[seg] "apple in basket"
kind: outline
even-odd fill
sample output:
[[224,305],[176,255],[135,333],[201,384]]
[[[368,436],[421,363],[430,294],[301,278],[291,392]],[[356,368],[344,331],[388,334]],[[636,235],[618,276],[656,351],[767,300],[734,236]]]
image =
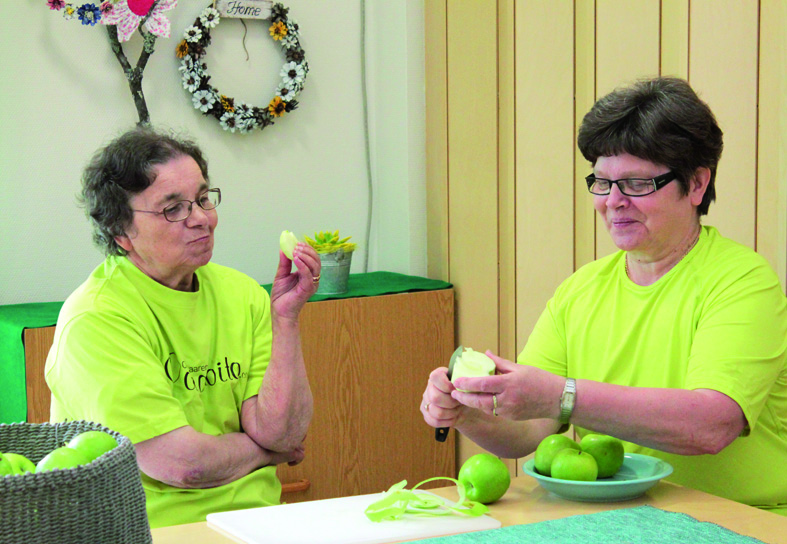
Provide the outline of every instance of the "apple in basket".
[[88,464],[90,461],[85,455],[75,449],[64,446],[52,451],[39,461],[36,467],[36,473],[40,473],[56,469],[66,469]]
[[67,446],[80,452],[91,461],[99,457],[105,453],[115,448],[118,444],[115,438],[111,435],[102,431],[95,430],[81,433],[70,440]]
[[[30,460],[23,456],[23,455],[11,452],[6,452],[0,456],[5,458],[10,464],[13,470],[12,474],[20,475],[28,472],[35,473],[36,467]],[[2,474],[1,470],[0,474]]]

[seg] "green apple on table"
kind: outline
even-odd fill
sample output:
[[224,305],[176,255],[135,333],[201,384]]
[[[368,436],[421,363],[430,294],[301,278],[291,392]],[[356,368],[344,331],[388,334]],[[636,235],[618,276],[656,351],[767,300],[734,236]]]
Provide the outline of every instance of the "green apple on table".
[[[493,360],[485,354],[474,350],[470,348],[466,348],[455,361],[451,374],[451,380],[453,384],[457,378],[466,377],[483,377],[493,375],[496,370],[496,366]],[[467,390],[457,389],[461,392],[473,392]]]
[[555,456],[562,450],[567,448],[579,451],[581,446],[569,437],[562,434],[553,434],[544,438],[537,447],[534,458],[534,465],[537,472],[546,476],[551,476],[551,469]]
[[70,447],[64,446],[52,451],[39,461],[36,467],[36,473],[39,473],[55,469],[63,469],[74,468],[80,465],[88,464],[90,461],[84,454]]
[[486,504],[494,502],[501,498],[510,487],[510,476],[509,469],[501,459],[489,453],[480,453],[472,456],[465,461],[458,474],[458,481],[465,487],[466,497],[470,500]]
[[598,474],[598,466],[595,459],[591,454],[571,448],[565,448],[556,454],[553,460],[551,468],[551,477],[558,479],[578,481],[596,481]]
[[115,438],[111,435],[102,431],[94,430],[80,433],[69,441],[67,446],[80,452],[90,461],[94,460],[105,453],[115,448],[118,444]]
[[579,444],[581,451],[588,453],[593,456],[596,461],[598,468],[598,478],[606,478],[612,476],[618,472],[622,465],[624,460],[624,448],[622,442],[617,438],[607,435],[593,433],[585,436],[580,440]]
[[25,457],[23,455],[11,452],[7,452],[1,455],[3,457],[9,462],[13,470],[12,474],[20,475],[28,472],[35,473],[36,467],[34,463]]

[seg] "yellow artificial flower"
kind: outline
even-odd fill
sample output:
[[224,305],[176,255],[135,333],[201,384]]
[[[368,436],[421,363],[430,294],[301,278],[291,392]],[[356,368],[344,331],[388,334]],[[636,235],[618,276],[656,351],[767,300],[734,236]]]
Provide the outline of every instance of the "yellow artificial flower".
[[187,55],[189,51],[189,47],[187,42],[185,41],[187,40],[181,40],[181,41],[176,47],[176,54],[177,58],[182,58]]
[[287,34],[287,27],[283,22],[279,21],[271,25],[269,29],[270,34],[275,41],[283,39]]
[[276,117],[280,117],[284,115],[286,106],[286,103],[282,100],[280,96],[276,96],[270,103],[268,107],[268,110],[270,114]]
[[224,110],[230,112],[234,112],[234,106],[230,100],[226,95],[221,95],[220,97],[220,101],[222,106]]

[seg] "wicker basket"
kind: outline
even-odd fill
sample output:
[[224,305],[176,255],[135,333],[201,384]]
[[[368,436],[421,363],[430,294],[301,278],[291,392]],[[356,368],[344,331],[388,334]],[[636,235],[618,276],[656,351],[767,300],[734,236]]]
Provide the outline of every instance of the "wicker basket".
[[39,473],[0,477],[0,543],[5,544],[62,544],[71,543],[122,544],[153,543],[145,507],[145,499],[133,445],[128,438],[96,423],[78,421],[58,424],[0,424],[0,452],[15,452],[23,455],[36,464],[48,453],[82,432],[93,430],[105,431],[116,438],[119,445],[89,464],[71,469],[60,469]]

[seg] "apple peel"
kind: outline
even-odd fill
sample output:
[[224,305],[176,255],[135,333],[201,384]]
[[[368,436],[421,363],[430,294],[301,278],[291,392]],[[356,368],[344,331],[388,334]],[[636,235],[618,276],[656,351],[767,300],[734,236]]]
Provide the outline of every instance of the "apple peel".
[[[484,504],[468,500],[466,496],[465,486],[456,479],[445,477],[433,477],[417,484],[410,490],[404,489],[408,481],[404,480],[391,486],[386,493],[383,498],[373,503],[366,508],[365,513],[368,519],[373,522],[401,519],[404,514],[413,514],[419,516],[441,516],[458,514],[473,517],[480,516],[488,512],[488,507]],[[414,493],[416,489],[425,484],[437,480],[448,480],[456,485],[459,499],[453,506],[449,506],[442,499],[430,495]]]
[[291,231],[283,230],[280,236],[280,248],[287,258],[291,260],[293,259],[293,253],[294,249],[298,242],[297,238]]

